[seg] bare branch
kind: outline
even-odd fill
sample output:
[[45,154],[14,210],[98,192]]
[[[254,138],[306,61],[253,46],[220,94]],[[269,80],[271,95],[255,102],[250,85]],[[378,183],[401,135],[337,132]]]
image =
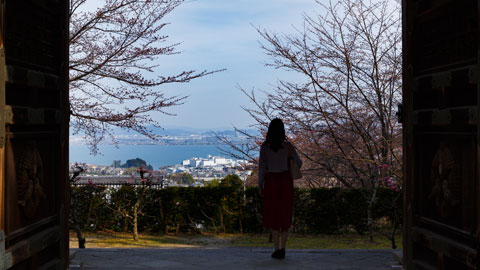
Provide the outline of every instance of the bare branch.
[[160,126],[151,117],[151,112],[158,112],[169,115],[174,115],[167,112],[168,108],[182,104],[187,97],[180,95],[166,97],[162,88],[171,83],[185,83],[223,70],[197,72],[193,70],[181,71],[172,75],[153,75],[159,64],[160,57],[178,54],[175,50],[178,44],[165,44],[168,36],[160,34],[168,24],[163,21],[164,17],[181,4],[184,0],[105,0],[95,11],[86,11],[85,5],[95,2],[84,0],[70,0],[70,93],[71,125],[75,134],[80,133],[86,137],[92,151],[96,153],[98,149],[96,145],[108,137],[115,141],[111,128],[118,127],[135,131],[155,140],[157,136],[147,129],[147,125]]

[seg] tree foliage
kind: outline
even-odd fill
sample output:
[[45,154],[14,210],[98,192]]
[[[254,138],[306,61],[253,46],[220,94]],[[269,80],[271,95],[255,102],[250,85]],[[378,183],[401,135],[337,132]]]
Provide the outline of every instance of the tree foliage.
[[[138,213],[138,231],[155,233],[188,232],[222,232],[233,233],[238,232],[259,233],[263,231],[261,223],[262,201],[256,187],[248,187],[245,191],[227,186],[219,186],[213,187],[170,187],[163,189],[146,188],[144,194],[141,198],[141,206]],[[366,232],[366,219],[364,214],[368,206],[363,199],[367,189],[315,188],[311,189],[294,189],[295,195],[293,217],[292,232],[309,234],[314,233],[340,233],[354,229],[361,234]],[[98,186],[72,186],[72,207],[71,216],[74,212],[82,222],[81,229],[91,231],[109,230],[120,231],[133,231],[134,227],[131,218],[138,192],[133,186],[125,186],[119,189],[115,189]],[[394,212],[395,207],[400,209],[401,201],[396,201],[397,207],[388,203],[398,194],[390,189],[380,188],[373,217],[377,220],[391,220],[394,216],[403,214]],[[389,223],[379,223],[377,230],[384,229]],[[93,201],[83,199],[92,197]]]
[[192,175],[186,172],[182,172],[184,173],[180,173],[172,174],[168,176],[169,180],[171,180],[177,183],[178,184],[184,184],[188,185],[196,183]]
[[[132,130],[155,140],[156,135],[148,129],[148,125],[159,126],[159,123],[153,120],[151,113],[156,112],[170,115],[167,108],[183,104],[186,97],[181,95],[167,96],[163,90],[171,83],[185,83],[215,72],[207,71],[184,70],[174,74],[166,74],[158,75],[156,71],[164,57],[179,54],[176,50],[177,44],[169,44],[163,30],[168,25],[163,18],[181,4],[184,0],[105,0],[96,2],[89,0],[70,0],[69,18],[70,22],[70,59],[69,68],[71,125],[74,133],[83,133],[93,152],[98,151],[97,144],[108,137],[113,140],[112,127]],[[94,11],[87,10],[94,4],[99,5]]]
[[154,170],[152,166],[147,164],[146,161],[137,157],[137,158],[128,160],[123,164],[119,167],[124,168],[130,168],[134,167],[136,171],[138,169],[136,168],[141,168],[150,170]]
[[237,188],[239,188],[243,186],[243,182],[242,181],[238,175],[234,175],[230,174],[231,175],[228,175],[222,179],[221,180],[220,184],[223,186],[227,186]]

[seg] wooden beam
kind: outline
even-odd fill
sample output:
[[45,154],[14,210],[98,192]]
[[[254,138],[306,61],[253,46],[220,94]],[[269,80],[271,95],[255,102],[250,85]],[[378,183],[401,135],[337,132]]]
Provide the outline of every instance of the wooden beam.
[[11,267],[39,252],[56,243],[60,240],[60,234],[61,230],[59,226],[56,226],[45,230],[17,243],[5,251],[6,256],[11,257],[10,265],[6,265],[6,269],[7,268]]
[[7,241],[11,241],[17,238],[22,236],[39,229],[49,224],[52,224],[57,223],[58,217],[56,216],[50,216],[48,217],[40,220],[34,223],[17,230],[10,233],[6,236],[7,240]]
[[414,241],[436,252],[445,256],[452,258],[469,266],[470,267],[475,268],[477,263],[477,250],[473,248],[446,237],[442,235],[431,232],[431,231],[415,227],[412,228],[413,236]]

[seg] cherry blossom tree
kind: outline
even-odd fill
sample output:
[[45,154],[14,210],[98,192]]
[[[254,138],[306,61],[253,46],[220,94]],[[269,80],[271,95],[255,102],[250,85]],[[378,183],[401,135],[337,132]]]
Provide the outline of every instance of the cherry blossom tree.
[[[365,188],[369,190],[368,225],[372,231],[372,207],[375,203],[377,188],[382,185],[400,190],[402,171],[401,125],[397,122],[396,111],[401,101],[401,14],[398,1],[389,0],[343,0],[326,2],[317,0],[319,8],[317,15],[304,15],[303,25],[291,34],[276,33],[263,29],[257,29],[262,39],[261,47],[270,58],[268,66],[296,73],[299,79],[295,81],[280,79],[274,89],[264,91],[265,98],[259,99],[254,91],[242,90],[249,99],[252,106],[245,109],[256,122],[256,126],[264,135],[270,120],[276,117],[283,119],[288,130],[288,137],[293,141],[304,161],[303,173],[305,183],[311,187],[324,186],[336,186],[350,188]],[[254,137],[248,146],[232,146],[233,151],[250,157],[263,138]]]
[[[71,126],[75,134],[83,134],[93,153],[98,151],[97,144],[109,137],[114,140],[111,127],[117,127],[134,131],[153,139],[157,137],[148,127],[161,125],[152,118],[151,113],[156,112],[171,115],[167,109],[184,103],[186,96],[179,95],[167,96],[164,89],[174,83],[187,83],[192,80],[211,74],[218,71],[197,71],[189,69],[172,74],[158,74],[157,69],[161,64],[161,60],[179,53],[175,50],[178,44],[168,42],[168,37],[163,33],[168,24],[164,17],[179,6],[184,0],[106,0],[100,1],[70,0],[69,18],[70,22],[70,58],[69,67]],[[95,4],[99,6],[91,10],[87,9]]]

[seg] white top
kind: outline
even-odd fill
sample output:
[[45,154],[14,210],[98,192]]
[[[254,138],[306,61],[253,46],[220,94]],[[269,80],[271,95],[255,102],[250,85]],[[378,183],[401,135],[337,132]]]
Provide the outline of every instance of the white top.
[[294,146],[290,142],[284,141],[281,148],[276,152],[267,145],[263,143],[260,149],[259,163],[258,172],[258,187],[262,189],[266,173],[271,172],[284,172],[288,171],[288,167],[289,149],[290,147],[291,156],[297,163],[300,168],[302,166],[302,162],[298,155]]

